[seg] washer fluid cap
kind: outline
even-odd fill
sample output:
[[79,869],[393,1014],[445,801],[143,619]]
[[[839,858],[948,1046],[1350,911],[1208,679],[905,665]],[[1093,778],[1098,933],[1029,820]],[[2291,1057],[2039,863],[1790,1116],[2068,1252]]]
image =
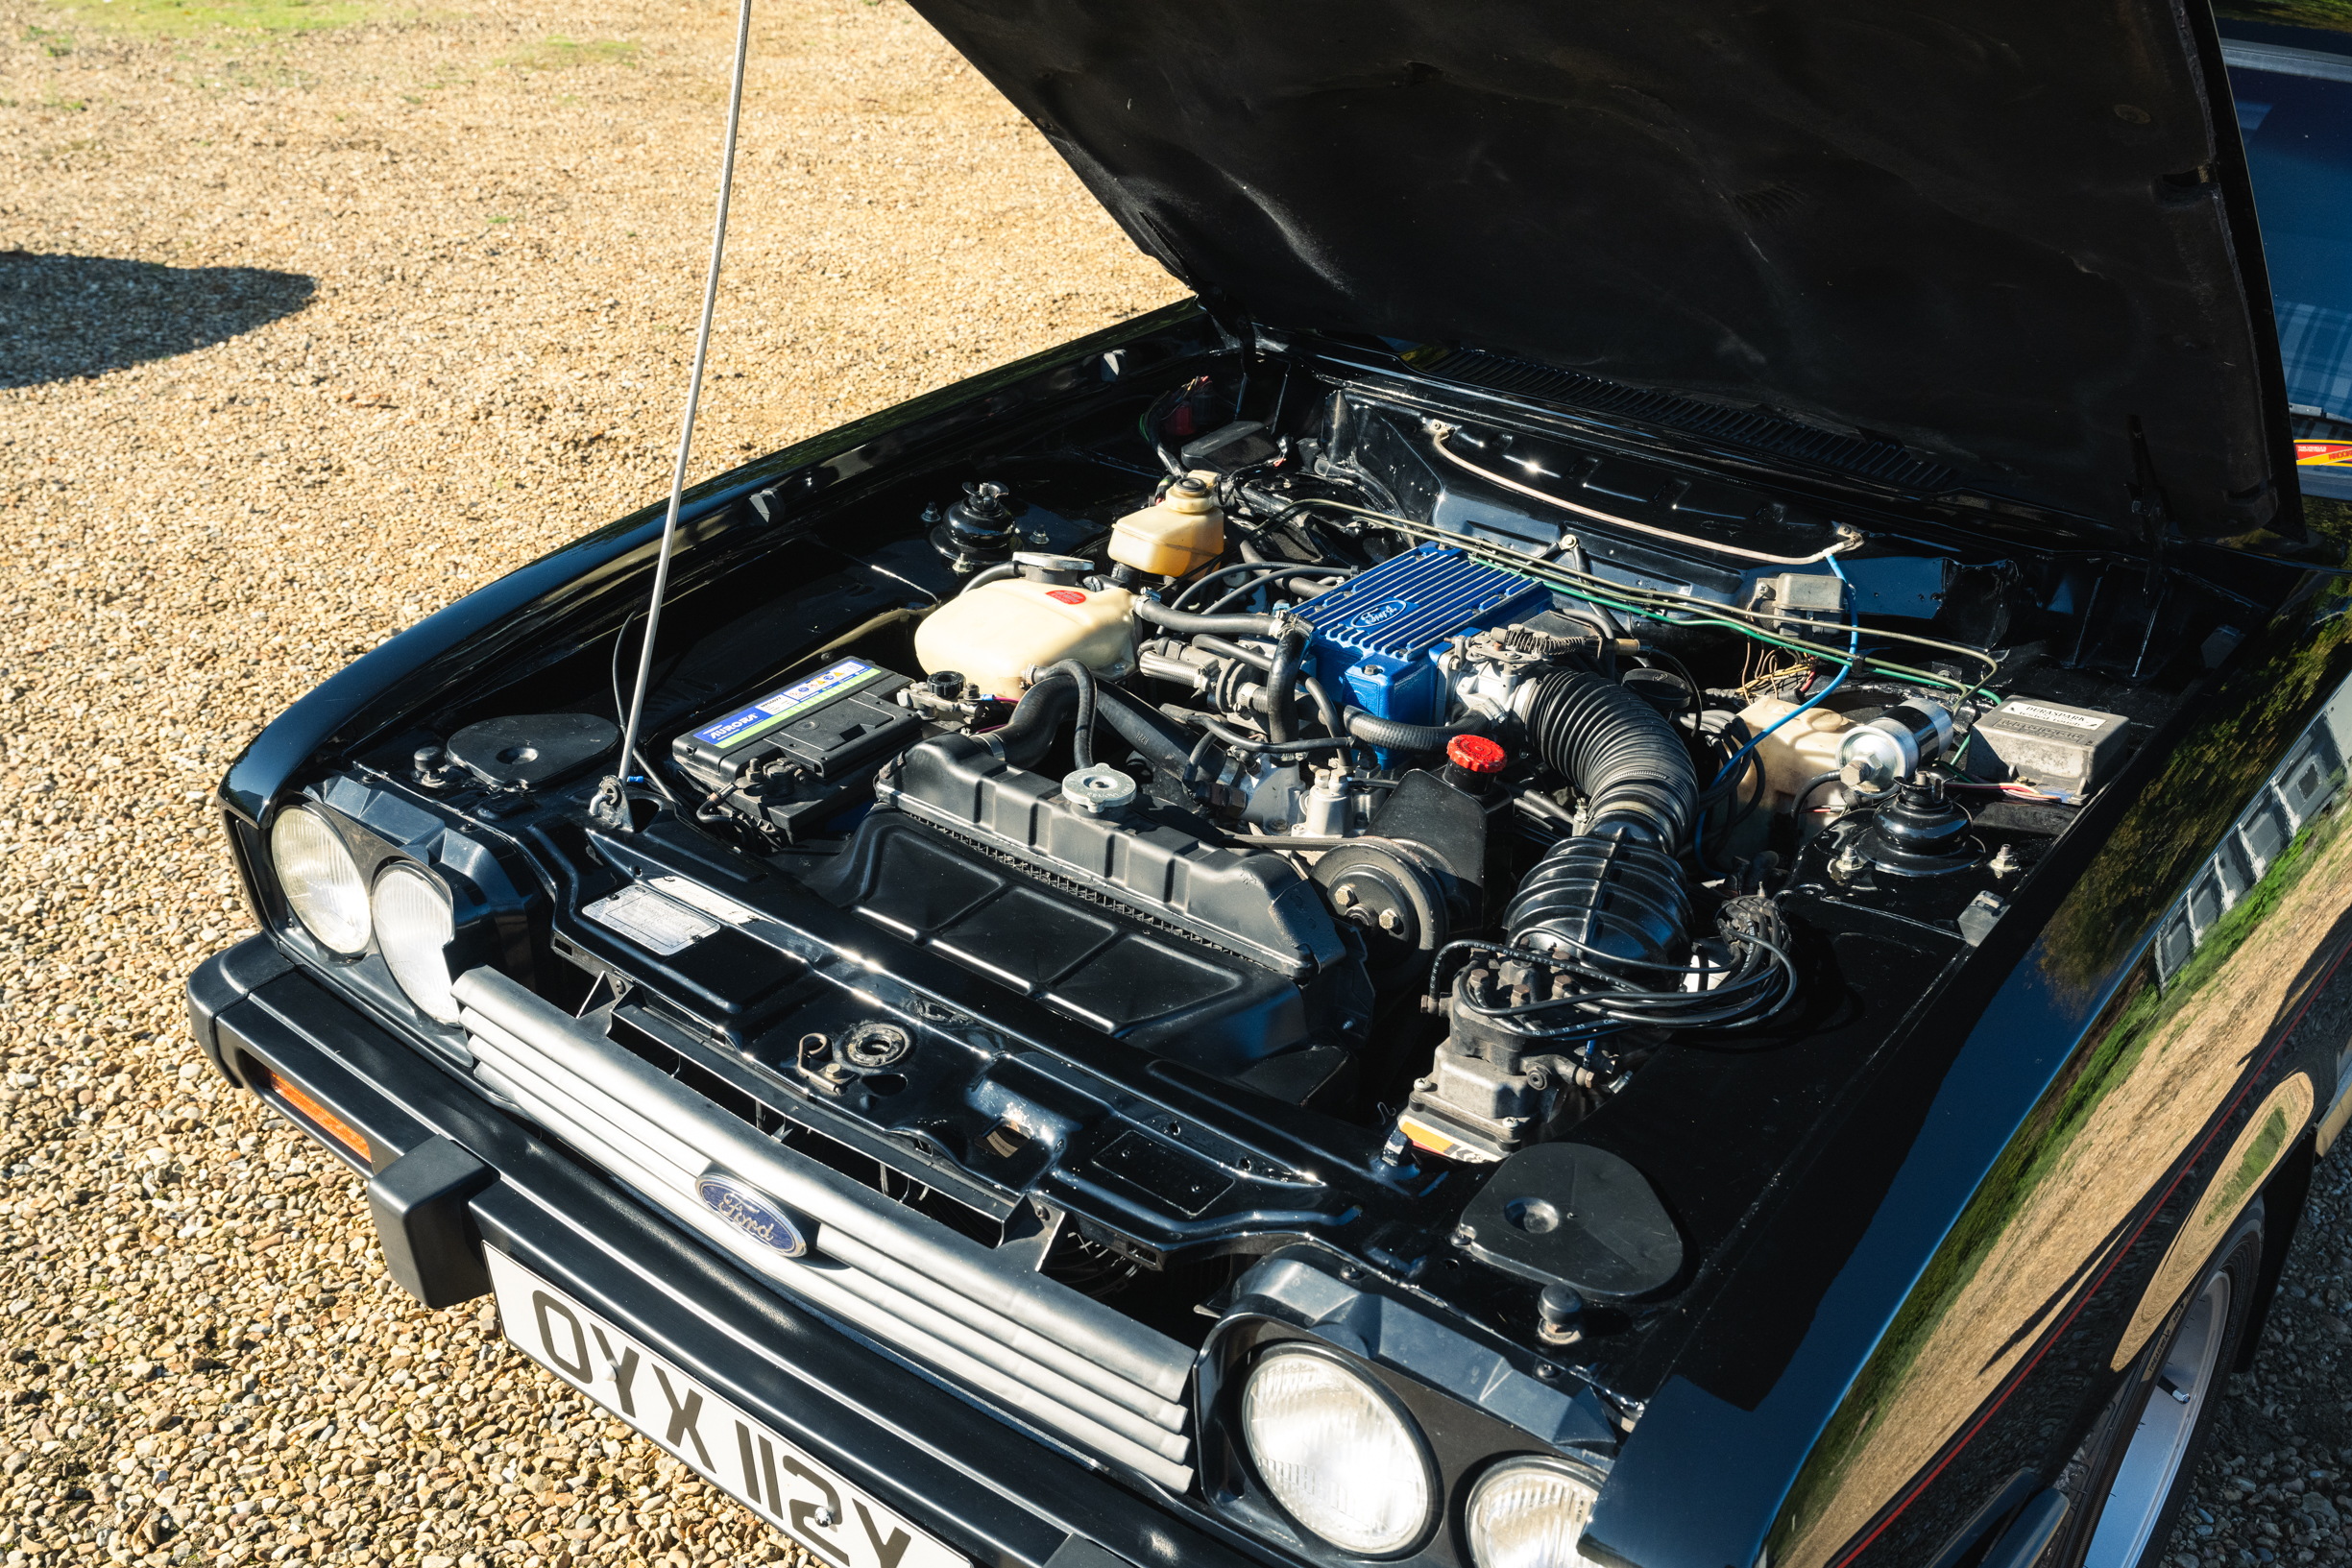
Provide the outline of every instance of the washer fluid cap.
[[1500,772],[1508,761],[1507,754],[1501,745],[1488,737],[1472,735],[1462,735],[1454,736],[1447,744],[1446,755],[1449,761],[1467,772],[1481,775],[1489,775]]

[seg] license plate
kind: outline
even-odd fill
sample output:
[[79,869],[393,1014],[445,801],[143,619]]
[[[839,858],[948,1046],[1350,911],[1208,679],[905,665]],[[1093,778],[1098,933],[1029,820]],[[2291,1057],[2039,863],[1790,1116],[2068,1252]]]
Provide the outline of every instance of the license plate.
[[800,1450],[518,1263],[493,1248],[486,1250],[505,1337],[538,1362],[807,1548],[831,1568],[970,1568],[968,1559],[900,1519]]

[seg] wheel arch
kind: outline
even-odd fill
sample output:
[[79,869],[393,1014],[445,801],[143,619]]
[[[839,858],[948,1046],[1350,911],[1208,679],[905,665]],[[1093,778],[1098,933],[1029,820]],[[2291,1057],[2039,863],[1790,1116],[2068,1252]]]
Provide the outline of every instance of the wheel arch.
[[2265,1185],[2261,1194],[2264,1215],[2264,1252],[2248,1317],[2231,1371],[2242,1373],[2250,1370],[2263,1340],[2267,1315],[2281,1284],[2289,1249],[2306,1206],[2316,1161],[2315,1136],[2308,1127],[2297,1139],[2291,1150]]

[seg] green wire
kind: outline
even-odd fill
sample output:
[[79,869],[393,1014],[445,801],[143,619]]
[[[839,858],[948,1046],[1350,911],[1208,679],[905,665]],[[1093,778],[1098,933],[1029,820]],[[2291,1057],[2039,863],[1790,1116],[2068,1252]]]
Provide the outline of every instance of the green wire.
[[[1789,651],[1844,661],[1843,652],[1780,637],[1749,624],[1695,610],[1677,600],[1673,614],[1602,595],[1577,583],[1559,580],[1589,575],[1514,559],[1513,552],[1440,527],[1318,496],[1291,504],[1273,519],[1272,527],[1297,511],[1319,506],[1375,519],[1411,533],[1418,530],[1480,557],[1496,569],[1559,592],[1667,624],[1713,624]],[[1859,662],[1879,672],[1900,674],[1963,694],[2001,699],[1982,687],[1872,656],[1863,656]],[[1948,648],[1981,661],[1997,671],[2000,663],[1984,651],[1894,634],[1887,635]],[[1550,579],[1537,574],[1547,570],[1555,574]]]

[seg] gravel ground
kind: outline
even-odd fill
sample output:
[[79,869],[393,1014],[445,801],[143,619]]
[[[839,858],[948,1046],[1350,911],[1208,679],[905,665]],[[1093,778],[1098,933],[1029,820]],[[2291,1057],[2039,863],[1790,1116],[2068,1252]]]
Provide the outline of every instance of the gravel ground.
[[[2340,1146],[2320,1166],[2254,1369],[2232,1380],[2192,1497],[2168,1551],[2180,1568],[2273,1563],[2352,1564],[2352,1399],[2343,1368],[2352,1345],[2352,1172]],[[2304,1031],[2339,1045],[2352,1035],[2352,965],[2346,965],[2298,1025]]]
[[[514,1],[475,14],[247,0],[169,12],[155,0],[76,0],[70,8],[0,3],[0,534],[23,565],[0,580],[0,1550],[8,1566],[114,1559],[422,1564],[772,1561],[788,1554],[745,1515],[502,1346],[487,1311],[420,1312],[377,1266],[357,1183],[198,1067],[179,1007],[186,969],[247,929],[204,800],[222,766],[270,716],[351,658],[451,598],[649,498],[664,483],[699,277],[731,16],[711,0],[661,9]],[[1158,304],[1178,291],[1102,217],[1040,138],[895,0],[763,0],[700,473]],[[2352,1193],[2331,1162],[2257,1373],[2239,1382],[2175,1554],[2194,1564],[2351,1560],[2352,1420],[2333,1365],[2348,1338],[2340,1270],[2352,1268]],[[330,19],[298,36],[194,24],[157,36],[158,14]],[[2352,1030],[2352,984],[2305,1026]]]
[[[18,565],[0,584],[0,1554],[12,1565],[120,1558],[450,1564],[759,1561],[788,1555],[762,1527],[503,1346],[485,1313],[419,1311],[382,1274],[356,1183],[196,1066],[179,998],[186,970],[247,929],[205,799],[226,761],[276,712],[361,651],[456,596],[654,496],[666,484],[706,249],[733,8],[514,2],[476,14],[367,21],[302,36],[122,37],[71,13],[0,1],[0,528]],[[762,0],[699,474],[1164,302],[1179,291],[1102,216],[1039,136],[896,1]]]

